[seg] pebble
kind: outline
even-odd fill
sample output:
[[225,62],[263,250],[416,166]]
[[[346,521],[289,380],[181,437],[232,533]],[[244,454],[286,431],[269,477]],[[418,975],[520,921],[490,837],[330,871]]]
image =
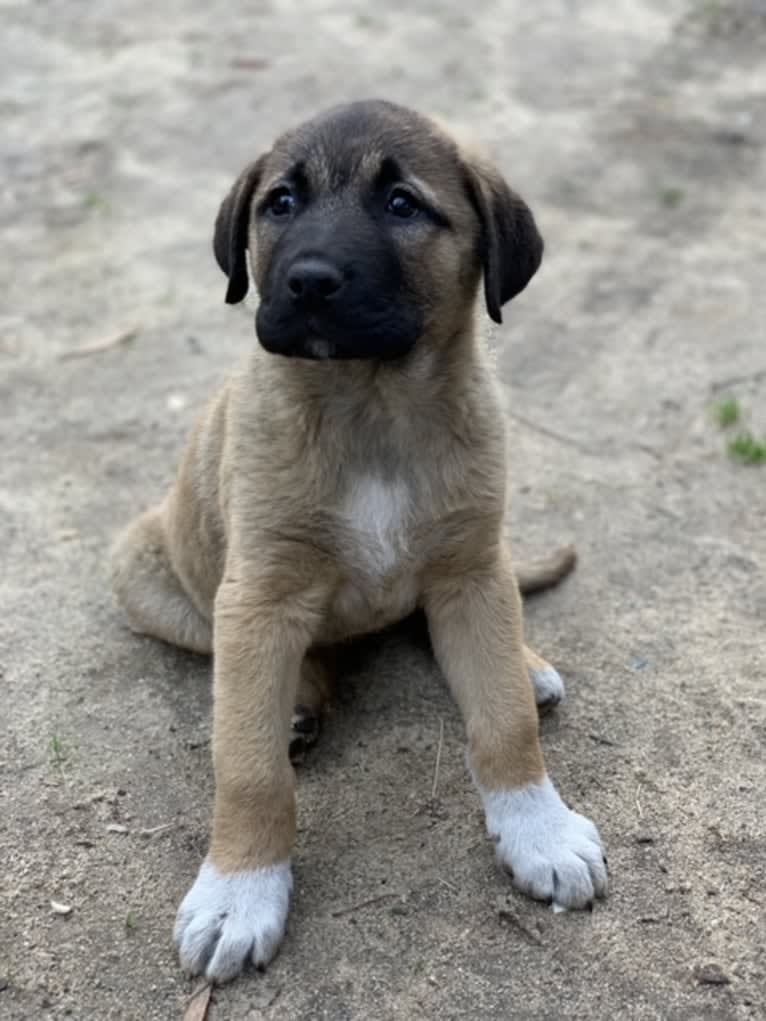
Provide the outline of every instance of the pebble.
[[696,979],[699,984],[710,985],[726,985],[730,984],[730,979],[717,963],[709,963],[704,965],[698,965],[695,969],[694,973]]

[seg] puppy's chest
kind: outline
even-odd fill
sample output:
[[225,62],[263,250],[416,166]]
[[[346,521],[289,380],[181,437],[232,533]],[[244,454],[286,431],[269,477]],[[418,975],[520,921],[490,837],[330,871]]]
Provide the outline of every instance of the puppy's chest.
[[[412,611],[417,601],[417,576],[423,559],[419,537],[423,524],[413,487],[401,479],[388,480],[371,473],[359,477],[345,489],[336,514],[336,551],[343,579],[334,600],[333,613],[339,622],[354,630],[388,623]],[[365,620],[372,614],[377,620]]]
[[387,481],[372,474],[364,475],[347,488],[342,499],[338,515],[340,548],[340,558],[351,566],[359,567],[381,581],[399,570],[409,559],[416,523],[415,495],[411,486],[401,480]]

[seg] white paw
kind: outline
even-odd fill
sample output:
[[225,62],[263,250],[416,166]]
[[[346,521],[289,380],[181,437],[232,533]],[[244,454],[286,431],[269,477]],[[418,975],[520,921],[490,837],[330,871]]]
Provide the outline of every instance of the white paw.
[[284,935],[292,883],[292,877],[289,862],[228,874],[221,873],[207,860],[201,867],[196,880],[179,907],[174,930],[174,936],[183,968],[194,974],[204,974],[211,981],[224,982],[236,976],[249,960],[257,966],[264,966],[272,959]]
[[541,710],[551,708],[563,701],[565,697],[565,690],[563,681],[560,675],[552,666],[542,669],[528,671],[534,688],[536,704]]
[[561,799],[548,778],[543,782],[508,791],[482,792],[489,835],[496,841],[498,859],[512,874],[515,885],[532,897],[549,901],[560,908],[585,908],[591,906],[594,898],[605,896],[607,888],[607,871],[602,842],[595,826],[590,820],[570,810]]

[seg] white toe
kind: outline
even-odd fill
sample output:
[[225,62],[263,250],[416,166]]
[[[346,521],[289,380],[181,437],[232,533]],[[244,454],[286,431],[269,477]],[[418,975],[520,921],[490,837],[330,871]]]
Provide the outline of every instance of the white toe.
[[547,900],[563,908],[582,908],[590,906],[595,897],[605,896],[607,888],[607,873],[602,842],[595,826],[590,820],[567,808],[547,777],[543,782],[511,790],[482,792],[489,834],[496,842],[497,855],[500,862],[512,872],[514,883],[524,892],[535,898]]
[[204,974],[211,981],[224,982],[236,976],[249,960],[260,967],[266,965],[274,955],[284,934],[292,885],[289,862],[228,874],[221,873],[207,860],[201,867],[197,879],[179,907],[174,931],[174,935],[183,967],[193,974]]
[[530,676],[534,689],[537,706],[554,706],[565,699],[565,689],[563,680],[560,675],[552,666],[538,670],[530,670]]

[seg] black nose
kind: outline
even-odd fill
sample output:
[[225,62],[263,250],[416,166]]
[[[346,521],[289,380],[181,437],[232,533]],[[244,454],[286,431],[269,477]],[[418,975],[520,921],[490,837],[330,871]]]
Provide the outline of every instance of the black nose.
[[318,258],[303,258],[295,261],[290,268],[287,275],[287,285],[293,297],[300,301],[315,301],[320,302],[334,297],[341,289],[344,283],[344,277],[340,270],[330,263]]

